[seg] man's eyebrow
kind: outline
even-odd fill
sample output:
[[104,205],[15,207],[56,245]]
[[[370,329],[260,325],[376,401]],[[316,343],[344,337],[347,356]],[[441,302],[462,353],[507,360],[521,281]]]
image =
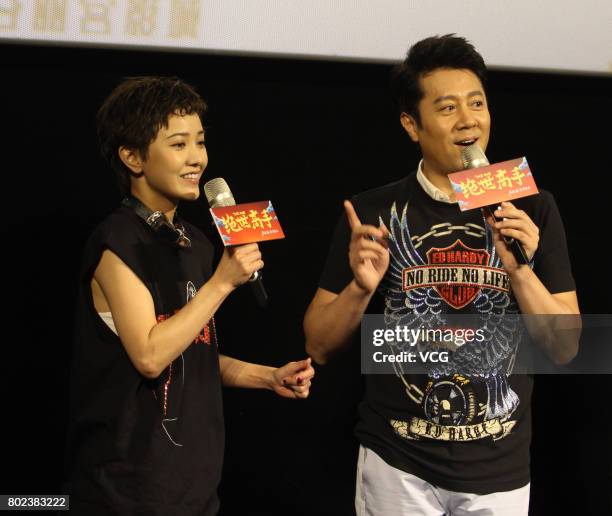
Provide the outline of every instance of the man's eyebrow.
[[[169,139],[178,136],[188,137],[190,133],[186,132],[177,132],[179,133],[174,133],[166,137],[165,139]],[[200,130],[197,134],[198,136],[204,134],[204,130]]]
[[[448,95],[444,96],[441,96],[435,99],[433,102],[435,104],[442,102],[446,100],[456,100],[458,97],[455,95]],[[468,98],[475,96],[484,96],[483,92],[479,90],[470,91],[467,95]]]

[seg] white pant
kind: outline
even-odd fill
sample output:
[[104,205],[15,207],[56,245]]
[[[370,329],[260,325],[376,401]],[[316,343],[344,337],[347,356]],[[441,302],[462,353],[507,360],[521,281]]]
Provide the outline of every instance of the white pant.
[[530,484],[515,490],[482,495],[450,491],[435,486],[415,476],[390,466],[373,451],[361,445],[358,460],[355,504],[357,516],[478,516],[524,516],[528,515]]

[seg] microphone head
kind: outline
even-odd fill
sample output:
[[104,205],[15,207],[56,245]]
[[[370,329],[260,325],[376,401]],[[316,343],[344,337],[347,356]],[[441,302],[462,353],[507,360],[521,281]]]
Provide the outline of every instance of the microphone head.
[[489,162],[484,153],[477,143],[474,143],[470,145],[465,147],[461,150],[461,157],[464,170],[465,169],[469,169],[483,167],[489,165]]
[[210,207],[212,208],[228,206],[232,206],[236,204],[236,202],[228,185],[223,178],[214,178],[205,183],[204,188],[204,192]]

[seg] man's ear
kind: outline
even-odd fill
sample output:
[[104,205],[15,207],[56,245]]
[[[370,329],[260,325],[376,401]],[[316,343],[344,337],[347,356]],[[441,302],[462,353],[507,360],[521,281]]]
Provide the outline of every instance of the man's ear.
[[142,175],[143,167],[143,161],[138,151],[134,149],[123,146],[121,146],[118,150],[119,157],[124,164],[136,175]]
[[418,125],[415,119],[410,115],[404,112],[402,112],[400,116],[400,122],[402,126],[409,136],[413,142],[417,143],[419,141],[418,132]]

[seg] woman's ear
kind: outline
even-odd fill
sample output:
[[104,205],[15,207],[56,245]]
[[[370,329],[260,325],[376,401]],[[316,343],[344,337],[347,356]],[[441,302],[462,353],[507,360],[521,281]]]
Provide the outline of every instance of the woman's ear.
[[118,153],[119,157],[124,164],[135,174],[141,174],[143,171],[143,161],[138,151],[134,149],[123,146],[118,149]]

